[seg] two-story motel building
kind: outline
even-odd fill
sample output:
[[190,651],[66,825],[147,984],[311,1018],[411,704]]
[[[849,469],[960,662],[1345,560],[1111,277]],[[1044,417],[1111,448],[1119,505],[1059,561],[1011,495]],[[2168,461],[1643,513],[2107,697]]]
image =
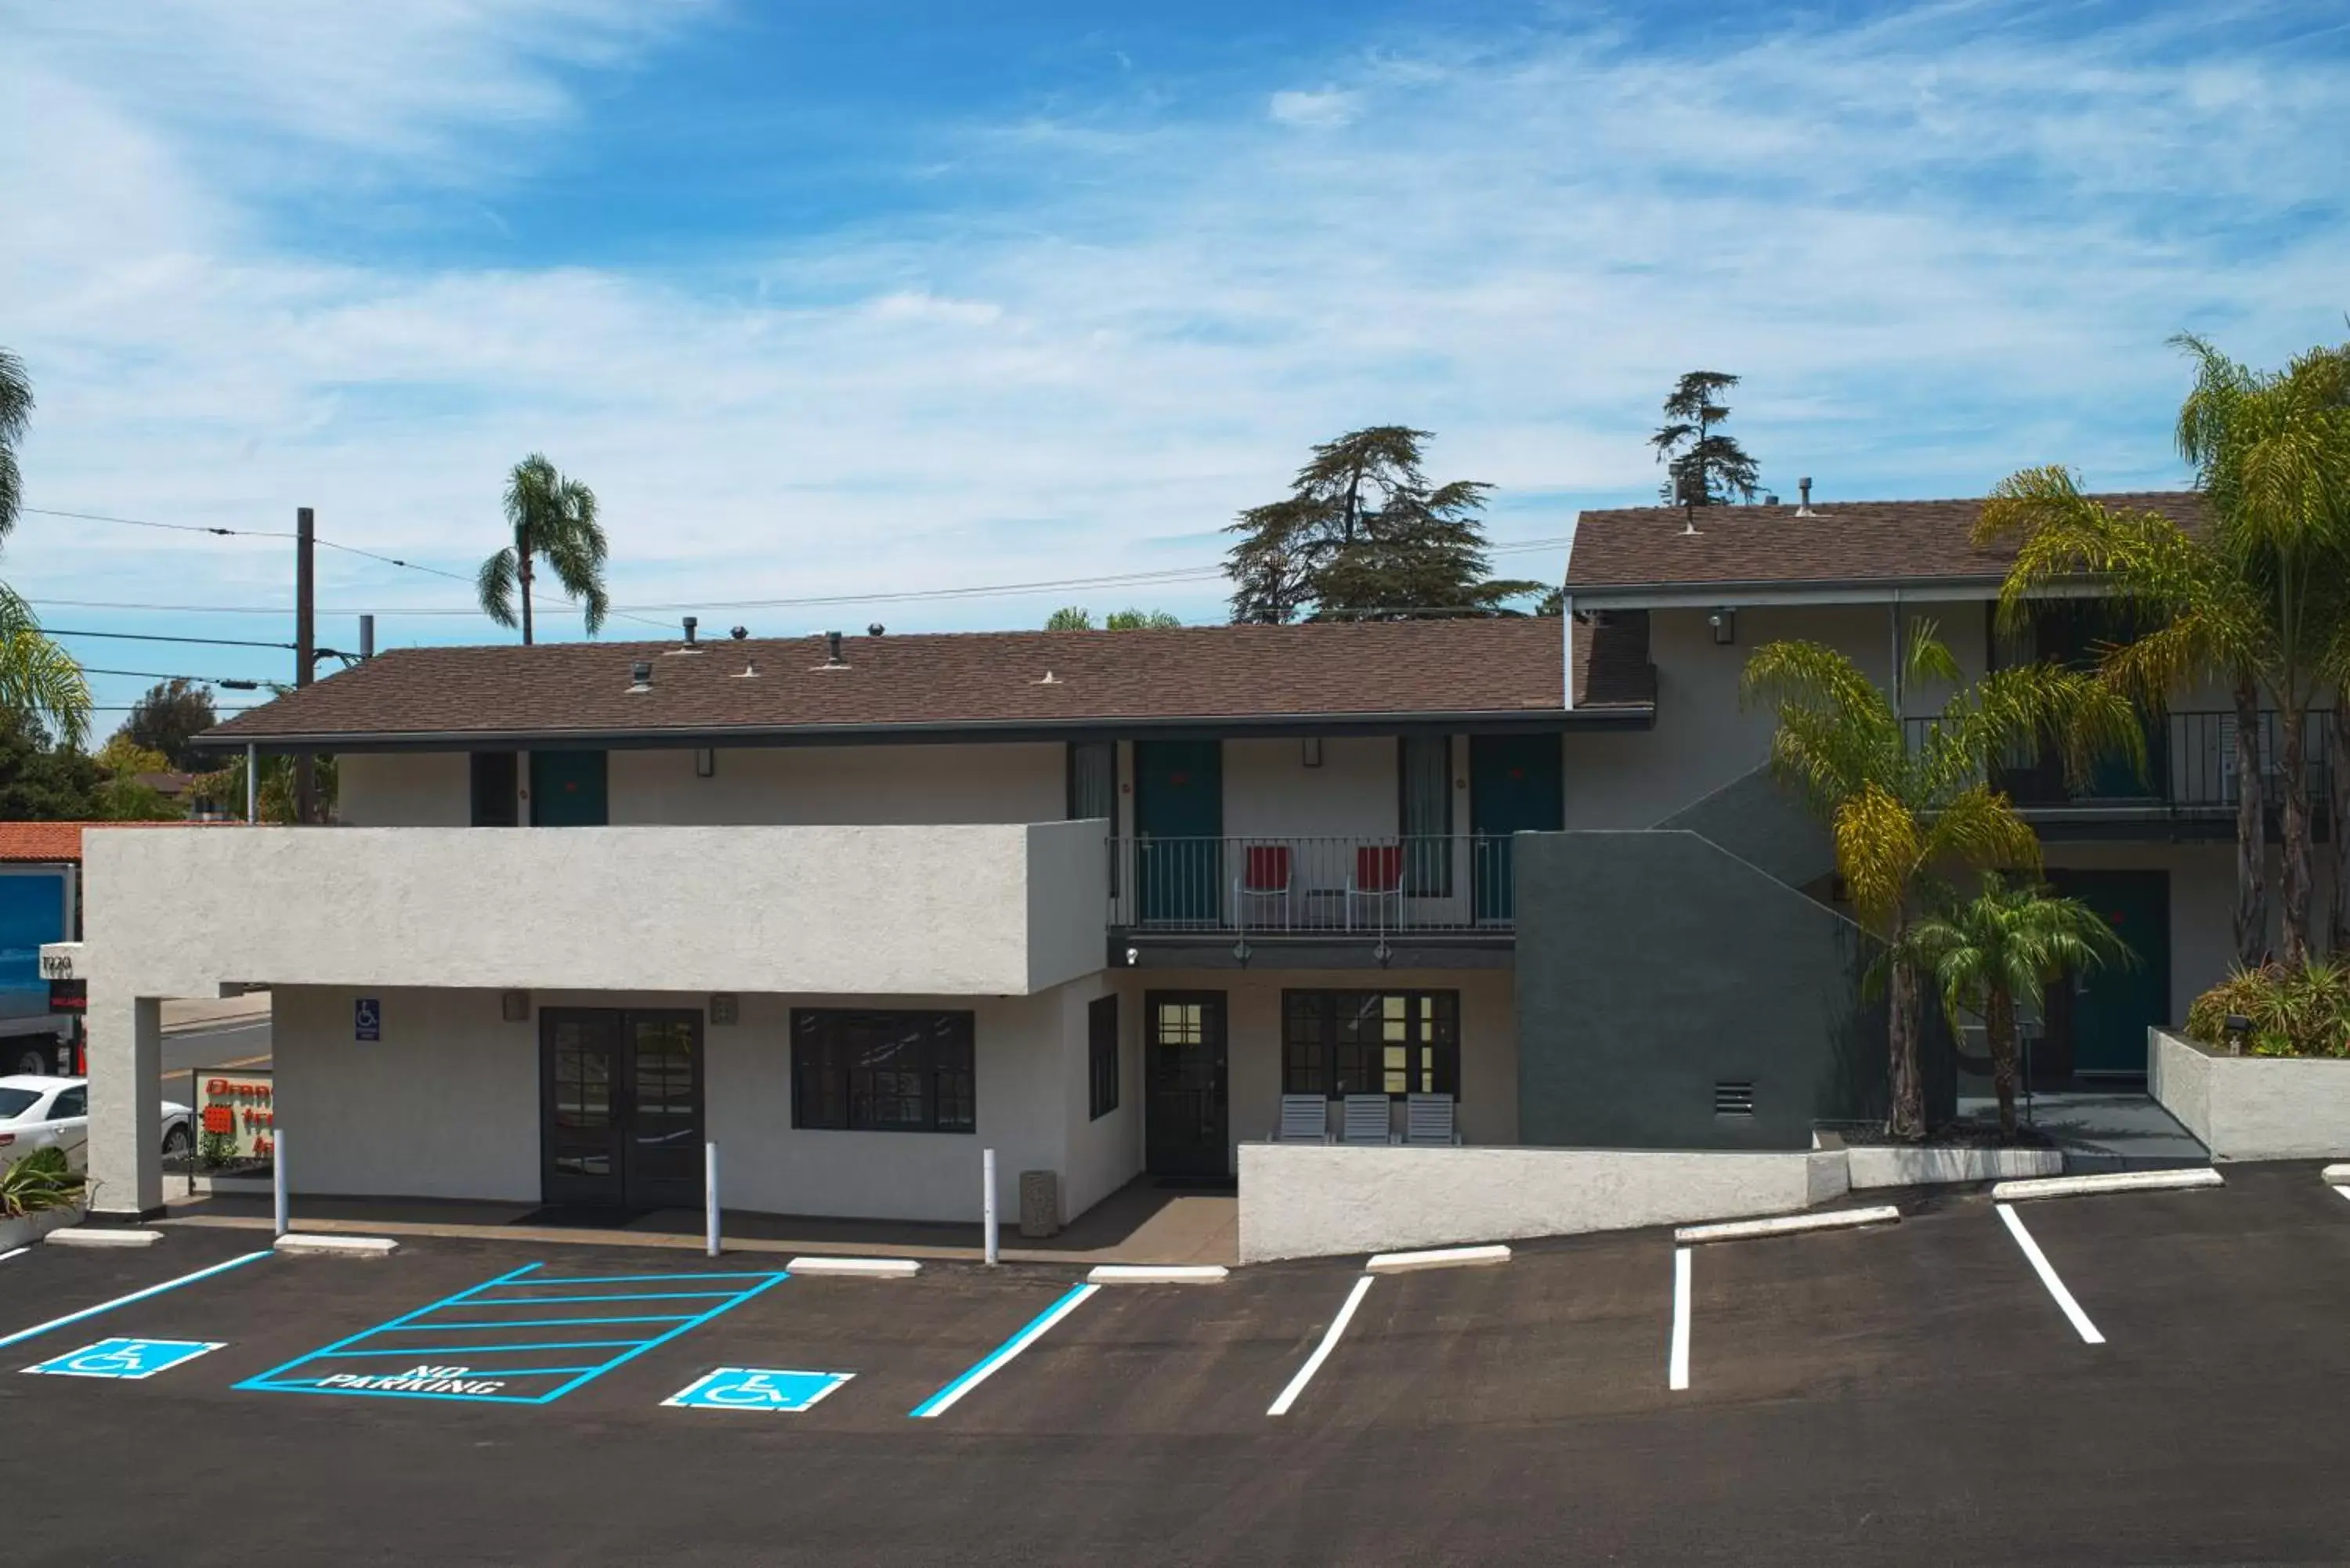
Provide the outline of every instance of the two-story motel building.
[[[151,1140],[161,998],[263,984],[276,994],[276,1106],[299,1191],[654,1207],[698,1201],[703,1141],[722,1146],[729,1207],[790,1214],[968,1220],[979,1145],[1012,1171],[1054,1170],[1070,1217],[1136,1179],[1227,1180],[1240,1145],[1273,1133],[1284,1095],[1391,1096],[1442,1094],[1468,1145],[1802,1147],[1816,1118],[1865,1111],[1882,1083],[1881,1032],[1856,981],[1867,949],[1840,905],[1824,839],[1762,771],[1771,723],[1736,699],[1744,656],[1772,637],[1827,640],[1889,682],[1893,626],[1930,615],[1967,664],[2080,652],[2078,615],[2056,605],[2028,649],[1991,626],[2002,562],[1966,545],[1974,502],[1740,508],[1586,513],[1570,567],[1568,618],[438,649],[395,651],[223,725],[215,744],[338,757],[341,819],[334,827],[105,836],[90,845],[86,889],[98,1204],[122,1212],[161,1205]],[[2052,1005],[2048,1044],[2082,1071],[2143,1072],[2144,1025],[2172,1020],[2228,963],[2231,809],[2220,724],[2195,707],[2161,718],[2150,774],[2069,792],[2024,758],[2002,780],[2038,818],[2059,883],[2101,902],[2143,956],[2142,979]],[[2192,496],[2135,497],[2192,515]]]

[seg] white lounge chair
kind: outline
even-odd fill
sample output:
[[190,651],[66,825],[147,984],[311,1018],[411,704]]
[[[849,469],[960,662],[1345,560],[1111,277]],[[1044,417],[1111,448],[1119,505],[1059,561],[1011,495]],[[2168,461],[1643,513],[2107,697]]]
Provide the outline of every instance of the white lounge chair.
[[1281,1097],[1279,1124],[1273,1141],[1279,1143],[1328,1144],[1332,1141],[1328,1127],[1327,1099],[1322,1095],[1285,1095]]
[[1461,1145],[1461,1138],[1455,1126],[1453,1096],[1439,1094],[1413,1094],[1407,1096],[1404,1144],[1416,1147],[1448,1147]]
[[1344,1099],[1341,1142],[1347,1145],[1387,1145],[1395,1141],[1391,1128],[1390,1102],[1386,1095],[1348,1095]]

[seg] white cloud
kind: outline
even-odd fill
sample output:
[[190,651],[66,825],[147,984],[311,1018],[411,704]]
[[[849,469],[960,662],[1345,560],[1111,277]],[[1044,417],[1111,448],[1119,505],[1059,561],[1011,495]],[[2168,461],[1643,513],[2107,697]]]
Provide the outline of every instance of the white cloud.
[[[45,24],[33,47],[0,61],[0,328],[34,369],[41,396],[25,457],[33,504],[244,526],[282,526],[296,504],[315,504],[331,535],[460,571],[494,544],[504,470],[533,449],[591,480],[605,499],[621,602],[716,601],[1118,572],[1214,559],[1230,516],[1270,496],[1311,441],[1370,421],[1405,420],[1438,431],[1435,470],[1503,485],[1497,534],[1552,535],[1575,505],[1641,493],[1654,481],[1644,432],[1670,381],[1699,364],[1745,373],[1735,426],[1785,490],[1813,473],[1822,495],[1974,492],[2022,463],[2068,459],[2112,484],[2176,477],[2166,437],[2182,369],[2163,339],[2189,326],[2272,361],[2339,328],[2349,179],[2335,136],[2350,85],[2326,62],[2241,45],[2178,19],[2070,40],[1978,11],[1921,13],[1854,31],[1793,30],[1711,56],[1665,59],[1627,53],[1620,39],[1570,30],[1504,50],[1391,44],[1357,62],[1306,62],[1335,85],[1273,99],[1276,122],[1155,120],[1131,132],[1031,118],[923,148],[1034,193],[999,209],[922,224],[778,238],[709,264],[656,274],[575,265],[536,271],[317,257],[289,249],[253,223],[247,170],[369,159],[435,179],[521,119],[554,137],[574,112],[557,66],[624,66],[645,39],[615,5],[366,8],[382,35],[225,23],[199,45],[207,89],[172,85],[159,43],[120,53]],[[26,519],[6,573],[35,596],[284,604],[284,556]],[[463,586],[329,558],[330,605],[464,604]],[[1297,137],[1282,98],[1349,103],[1376,91],[1382,109],[1344,138]],[[874,611],[924,625],[1035,621],[1027,603]],[[1213,613],[1215,584],[1101,595]],[[266,79],[304,73],[339,83],[327,106]],[[744,614],[765,631],[866,612]],[[462,635],[465,622],[399,622],[406,635]],[[398,70],[361,68],[349,51],[377,49]]]
[[1283,90],[1273,93],[1268,105],[1268,116],[1276,122],[1303,128],[1320,129],[1336,128],[1354,121],[1360,109],[1360,94],[1333,87],[1313,90]]

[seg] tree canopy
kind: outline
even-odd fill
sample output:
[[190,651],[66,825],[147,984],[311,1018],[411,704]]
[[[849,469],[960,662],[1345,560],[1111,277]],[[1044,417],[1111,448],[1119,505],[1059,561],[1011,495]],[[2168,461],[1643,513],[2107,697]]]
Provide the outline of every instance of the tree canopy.
[[1431,484],[1422,468],[1422,449],[1432,434],[1398,424],[1354,431],[1315,447],[1285,498],[1246,510],[1225,531],[1241,536],[1226,556],[1233,621],[1282,623],[1295,619],[1392,619],[1508,613],[1508,601],[1543,592],[1546,584],[1490,578],[1486,542],[1479,514],[1492,486],[1474,480]]
[[30,379],[20,358],[0,348],[0,537],[5,537],[16,524],[21,497],[21,478],[15,449],[28,426],[34,400]]
[[0,711],[0,820],[91,820],[103,816],[95,799],[102,780],[99,763],[77,748],[53,739],[37,716],[20,711]]
[[[1176,628],[1183,624],[1180,618],[1170,612],[1130,607],[1107,614],[1102,629],[1116,630]],[[1070,606],[1056,609],[1045,623],[1047,630],[1094,630],[1094,623],[1089,610],[1084,607]]]
[[1735,374],[1701,370],[1684,373],[1662,406],[1668,421],[1649,438],[1669,474],[1659,492],[1665,503],[1697,506],[1724,504],[1735,500],[1752,502],[1759,485],[1759,468],[1735,438],[1715,429],[1731,414],[1721,395],[1741,381]]
[[164,769],[197,773],[213,761],[192,745],[193,738],[219,722],[211,692],[206,686],[185,678],[173,678],[151,687],[135,704],[117,734],[131,745],[163,757]]

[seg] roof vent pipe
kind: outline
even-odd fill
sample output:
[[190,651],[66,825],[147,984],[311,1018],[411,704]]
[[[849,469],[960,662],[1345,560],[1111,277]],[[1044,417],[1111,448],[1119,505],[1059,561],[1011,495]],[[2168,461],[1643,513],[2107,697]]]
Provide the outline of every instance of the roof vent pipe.
[[836,630],[826,632],[827,658],[824,669],[843,669],[847,667],[847,662],[843,655],[843,633]]
[[1800,496],[1798,507],[1795,514],[1804,516],[1814,515],[1811,507],[1812,479],[1807,475],[1799,479],[1799,489]]
[[698,617],[687,616],[682,618],[683,640],[688,647],[695,646],[698,623]]
[[633,663],[631,672],[632,683],[627,690],[631,693],[650,692],[653,670],[652,663],[641,660]]

